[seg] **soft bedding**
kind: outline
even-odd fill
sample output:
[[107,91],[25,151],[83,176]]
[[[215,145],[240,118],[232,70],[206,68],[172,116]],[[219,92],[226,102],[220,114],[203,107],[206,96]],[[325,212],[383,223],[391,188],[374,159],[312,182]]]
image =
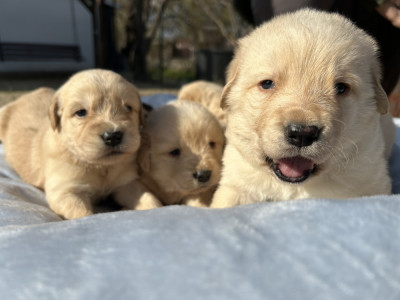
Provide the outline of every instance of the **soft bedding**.
[[[124,211],[100,214],[80,219],[63,221],[49,209],[42,192],[22,182],[5,161],[3,149],[0,145],[0,299],[230,299],[347,299],[400,300],[400,195],[400,142],[400,128],[390,164],[394,196],[379,195],[342,201],[327,199],[316,199],[271,203],[261,203],[219,210],[178,206],[172,206],[146,211]],[[152,105],[152,97],[143,100]]]

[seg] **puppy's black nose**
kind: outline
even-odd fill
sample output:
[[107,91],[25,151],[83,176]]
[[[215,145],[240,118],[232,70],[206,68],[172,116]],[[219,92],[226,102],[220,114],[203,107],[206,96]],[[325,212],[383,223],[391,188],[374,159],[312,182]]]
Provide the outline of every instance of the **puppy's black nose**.
[[203,183],[209,181],[210,177],[211,177],[212,171],[210,170],[199,170],[194,173],[193,172],[193,177],[199,181],[199,182]]
[[296,123],[292,124],[289,124],[285,129],[285,136],[287,141],[291,144],[298,147],[305,147],[310,145],[316,141],[318,140],[320,133],[320,129],[316,126],[308,126],[300,124],[294,124]]
[[119,131],[114,131],[116,132],[104,132],[101,136],[101,137],[106,145],[109,146],[115,146],[119,145],[122,141],[123,137],[123,132]]

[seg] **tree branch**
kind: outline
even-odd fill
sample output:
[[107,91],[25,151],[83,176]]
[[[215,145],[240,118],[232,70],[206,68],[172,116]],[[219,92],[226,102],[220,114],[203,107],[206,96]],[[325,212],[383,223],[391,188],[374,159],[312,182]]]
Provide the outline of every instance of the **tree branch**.
[[204,2],[203,1],[201,5],[200,5],[203,10],[210,18],[215,24],[218,28],[224,38],[233,46],[235,46],[235,38],[230,35],[225,25],[221,20],[221,18],[214,13],[208,5]]
[[157,11],[153,21],[150,25],[146,33],[146,40],[150,45],[155,36],[160,23],[162,19],[163,14],[170,0],[162,0]]

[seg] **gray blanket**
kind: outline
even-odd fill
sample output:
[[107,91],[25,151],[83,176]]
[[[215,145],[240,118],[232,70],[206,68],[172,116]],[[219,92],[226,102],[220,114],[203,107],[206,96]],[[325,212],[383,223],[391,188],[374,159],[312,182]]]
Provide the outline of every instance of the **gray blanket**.
[[[63,221],[48,208],[43,193],[21,181],[12,169],[5,163],[3,149],[0,145],[0,299],[204,299],[317,299],[400,300],[400,195],[367,197],[342,201],[326,199],[315,199],[274,203],[262,203],[218,210],[180,206],[172,206],[146,211],[125,211],[100,214],[76,220]],[[400,148],[396,146],[390,163],[395,193],[400,193]]]

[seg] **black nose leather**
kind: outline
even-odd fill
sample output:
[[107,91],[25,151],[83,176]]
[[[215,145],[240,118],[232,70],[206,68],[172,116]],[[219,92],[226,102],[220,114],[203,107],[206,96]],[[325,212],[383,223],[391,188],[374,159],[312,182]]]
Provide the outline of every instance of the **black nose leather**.
[[285,133],[286,139],[289,143],[298,147],[304,147],[309,146],[318,140],[320,133],[320,129],[316,126],[308,126],[300,124],[294,124],[289,124],[285,129]]
[[115,146],[119,145],[122,141],[123,137],[123,132],[119,131],[114,131],[116,132],[104,132],[101,136],[101,137],[106,145],[109,146]]
[[193,173],[193,177],[198,180],[198,181],[203,183],[209,181],[210,177],[211,177],[212,171],[208,170],[200,170]]

